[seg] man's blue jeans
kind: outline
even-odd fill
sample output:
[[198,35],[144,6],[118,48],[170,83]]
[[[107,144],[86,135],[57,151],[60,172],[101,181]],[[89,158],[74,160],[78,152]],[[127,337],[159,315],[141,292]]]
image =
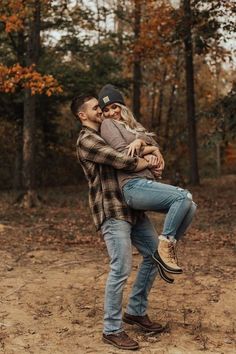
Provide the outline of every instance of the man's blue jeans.
[[137,276],[132,288],[127,307],[126,312],[132,315],[142,316],[146,314],[148,294],[151,288],[158,271],[157,267],[152,261],[151,256],[155,251],[157,247],[157,235],[154,228],[149,220],[147,216],[140,218],[134,226],[127,222],[111,218],[105,221],[101,228],[107,248],[110,259],[110,271],[107,280],[105,293],[104,314],[104,334],[118,333],[122,331],[122,303],[124,286],[132,268],[132,244],[135,246],[143,257],[142,263],[139,268]]
[[176,239],[179,240],[191,223],[196,210],[196,205],[192,200],[192,196],[190,192],[181,188],[174,186],[150,180],[146,179],[136,178],[128,181],[123,188],[123,193],[126,203],[132,208],[138,210],[164,212],[166,215],[163,228],[161,235],[166,236],[172,236]]

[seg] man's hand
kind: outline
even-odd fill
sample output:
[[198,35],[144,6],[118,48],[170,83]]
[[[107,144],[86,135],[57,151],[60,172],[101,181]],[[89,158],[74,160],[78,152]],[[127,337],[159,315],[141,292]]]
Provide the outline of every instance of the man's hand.
[[135,139],[134,141],[127,146],[128,150],[127,155],[133,157],[135,155],[139,155],[141,147],[147,144],[143,141],[145,140],[139,139]]

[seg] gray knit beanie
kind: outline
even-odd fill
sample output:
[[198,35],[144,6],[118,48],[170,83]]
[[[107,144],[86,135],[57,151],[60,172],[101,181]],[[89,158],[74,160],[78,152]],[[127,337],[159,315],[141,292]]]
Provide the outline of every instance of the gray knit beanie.
[[112,85],[110,84],[106,84],[108,85],[103,86],[98,95],[98,99],[100,108],[103,110],[106,106],[111,104],[114,103],[119,103],[125,105],[124,99],[120,91]]

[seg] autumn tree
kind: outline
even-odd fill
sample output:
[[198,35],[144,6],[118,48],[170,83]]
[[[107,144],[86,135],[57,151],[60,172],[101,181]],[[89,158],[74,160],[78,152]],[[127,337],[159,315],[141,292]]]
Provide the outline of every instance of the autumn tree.
[[[186,30],[191,28],[193,74],[192,81],[194,90],[191,97],[195,99],[196,118],[189,114],[195,127],[200,153],[205,149],[202,140],[205,131],[213,125],[206,111],[219,100],[223,99],[220,93],[228,94],[226,89],[216,85],[217,79],[220,83],[221,62],[227,53],[222,46],[222,39],[232,27],[230,15],[225,17],[225,11],[232,11],[230,2],[190,0],[191,19],[184,15],[184,2],[180,0],[180,6],[174,8],[171,1],[99,0],[93,3],[81,1],[62,1],[58,2],[29,0],[25,1],[5,1],[1,0],[1,25],[5,30],[5,34],[1,33],[0,54],[2,64],[2,91],[6,93],[1,98],[3,103],[7,96],[17,102],[9,108],[9,115],[22,115],[22,108],[18,109],[24,90],[30,89],[30,95],[35,94],[38,127],[42,128],[42,141],[48,144],[48,159],[53,157],[49,154],[65,150],[65,145],[71,146],[71,140],[65,136],[67,132],[63,127],[68,112],[59,118],[59,109],[68,110],[68,102],[76,92],[80,92],[86,87],[98,91],[104,83],[111,82],[127,93],[128,104],[133,106],[137,119],[139,116],[143,124],[156,132],[160,144],[164,149],[169,174],[178,169],[185,173],[188,168],[191,182],[193,181],[193,159],[191,151],[192,147],[188,142],[192,134],[187,123],[187,105],[191,100],[186,96],[191,92],[187,88],[185,76],[187,72],[185,64],[186,42]],[[45,84],[48,71],[63,84],[64,92],[60,99],[55,95],[47,96],[47,90],[52,84]],[[39,52],[30,62],[29,38],[39,38]],[[56,136],[55,117],[63,123]],[[40,24],[40,36],[32,28],[34,23]],[[223,138],[223,131],[217,135],[220,143]],[[197,148],[195,143],[193,150],[197,161]],[[41,92],[39,88],[39,71],[41,75]],[[13,68],[17,68],[19,75],[15,75]],[[39,143],[38,136],[41,132],[37,131],[36,138]],[[37,18],[37,4],[40,14]],[[37,143],[36,149],[43,149]],[[35,62],[35,67],[29,64]]]
[[[197,79],[198,69],[194,70],[194,64],[201,61],[211,67],[213,54],[218,52],[221,63],[223,59],[222,54],[227,52],[222,50],[222,40],[227,32],[232,31],[232,20],[225,14],[233,10],[231,6],[226,0],[220,3],[216,1],[186,0],[180,2],[180,6],[174,9],[168,1],[148,1],[143,4],[142,12],[140,38],[136,43],[136,47],[141,52],[143,84],[142,91],[142,107],[151,117],[151,125],[166,142],[162,141],[164,146],[168,143],[170,149],[172,141],[178,144],[184,143],[189,156],[189,181],[194,184],[199,184],[197,136],[197,122],[196,113],[199,114],[199,100],[201,92],[195,88],[201,79]],[[172,106],[181,100],[181,111],[176,111]],[[187,116],[187,131],[181,121],[181,116]],[[185,92],[186,102],[186,109],[182,104],[182,96],[181,91]],[[172,131],[170,131],[172,113],[175,112],[175,116],[172,122]],[[183,85],[183,74],[185,74],[185,85]],[[186,154],[181,153],[180,160]],[[206,98],[204,103],[208,104]]]
[[[113,9],[100,6],[106,2],[98,2],[99,7],[98,11],[99,16],[94,13],[95,9],[84,2],[64,1],[41,6],[41,21],[39,59],[34,71],[48,77],[45,73],[50,73],[59,80],[63,87],[63,95],[47,95],[46,86],[42,92],[36,92],[36,132],[35,139],[37,143],[35,149],[36,180],[37,186],[59,183],[73,183],[81,176],[74,157],[74,144],[76,137],[75,125],[69,111],[69,102],[75,94],[87,88],[97,92],[106,82],[111,82],[122,88],[128,87],[129,80],[122,74],[122,61],[120,56],[116,55],[118,36],[111,31],[109,16],[113,15]],[[15,179],[14,185],[19,185],[21,169],[23,122],[23,86],[26,79],[24,75],[24,79],[18,81],[15,88],[15,93],[6,92],[0,96],[0,116],[12,123],[15,142],[13,147],[16,169],[20,174],[14,173]],[[17,61],[26,71],[26,45],[28,37],[29,18],[26,19],[24,27],[15,31],[0,33],[0,59],[8,69]],[[9,176],[13,168],[12,163],[8,162],[7,176]],[[8,179],[7,187],[12,187],[12,182]],[[16,137],[16,121],[19,128]],[[32,78],[28,76],[27,80],[32,82]],[[33,90],[37,87],[36,81]],[[112,4],[111,0],[106,3]]]
[[50,1],[44,0],[14,1],[16,0],[7,1],[1,0],[1,6],[0,19],[5,26],[5,30],[9,37],[15,50],[15,55],[18,62],[9,68],[1,64],[0,90],[3,92],[14,92],[21,87],[24,91],[23,147],[23,178],[25,191],[24,200],[24,204],[29,207],[37,205],[38,201],[38,197],[36,192],[35,173],[35,159],[36,115],[35,107],[36,101],[36,94],[41,94],[45,93],[49,95],[62,92],[61,88],[53,77],[41,74],[36,70],[40,54],[40,43],[41,17],[42,11],[45,11],[47,7],[51,5]]

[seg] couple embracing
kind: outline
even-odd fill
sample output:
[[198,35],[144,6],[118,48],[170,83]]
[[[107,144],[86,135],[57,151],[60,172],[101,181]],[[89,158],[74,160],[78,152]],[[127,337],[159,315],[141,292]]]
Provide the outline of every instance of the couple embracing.
[[[140,123],[136,121],[132,113],[125,103],[123,96],[120,91],[113,86],[109,84],[103,87],[97,96],[86,93],[75,97],[71,104],[72,114],[81,121],[82,126],[77,143],[77,155],[88,182],[89,188],[89,202],[96,229],[102,232],[110,260],[110,269],[106,283],[104,306],[104,318],[103,341],[121,349],[134,350],[139,348],[139,344],[127,335],[123,328],[123,322],[140,327],[147,332],[161,333],[165,328],[161,324],[151,321],[147,314],[148,296],[150,290],[157,275],[170,284],[175,280],[168,275],[181,275],[182,270],[177,261],[176,250],[177,243],[190,224],[196,211],[196,205],[193,201],[191,193],[181,188],[159,182],[164,168],[164,161],[153,133],[148,132]],[[122,316],[122,304],[124,287],[132,268],[132,245],[136,247],[143,258],[131,291],[125,312]],[[152,211],[164,213],[165,217],[162,233],[158,236],[145,211]]]

